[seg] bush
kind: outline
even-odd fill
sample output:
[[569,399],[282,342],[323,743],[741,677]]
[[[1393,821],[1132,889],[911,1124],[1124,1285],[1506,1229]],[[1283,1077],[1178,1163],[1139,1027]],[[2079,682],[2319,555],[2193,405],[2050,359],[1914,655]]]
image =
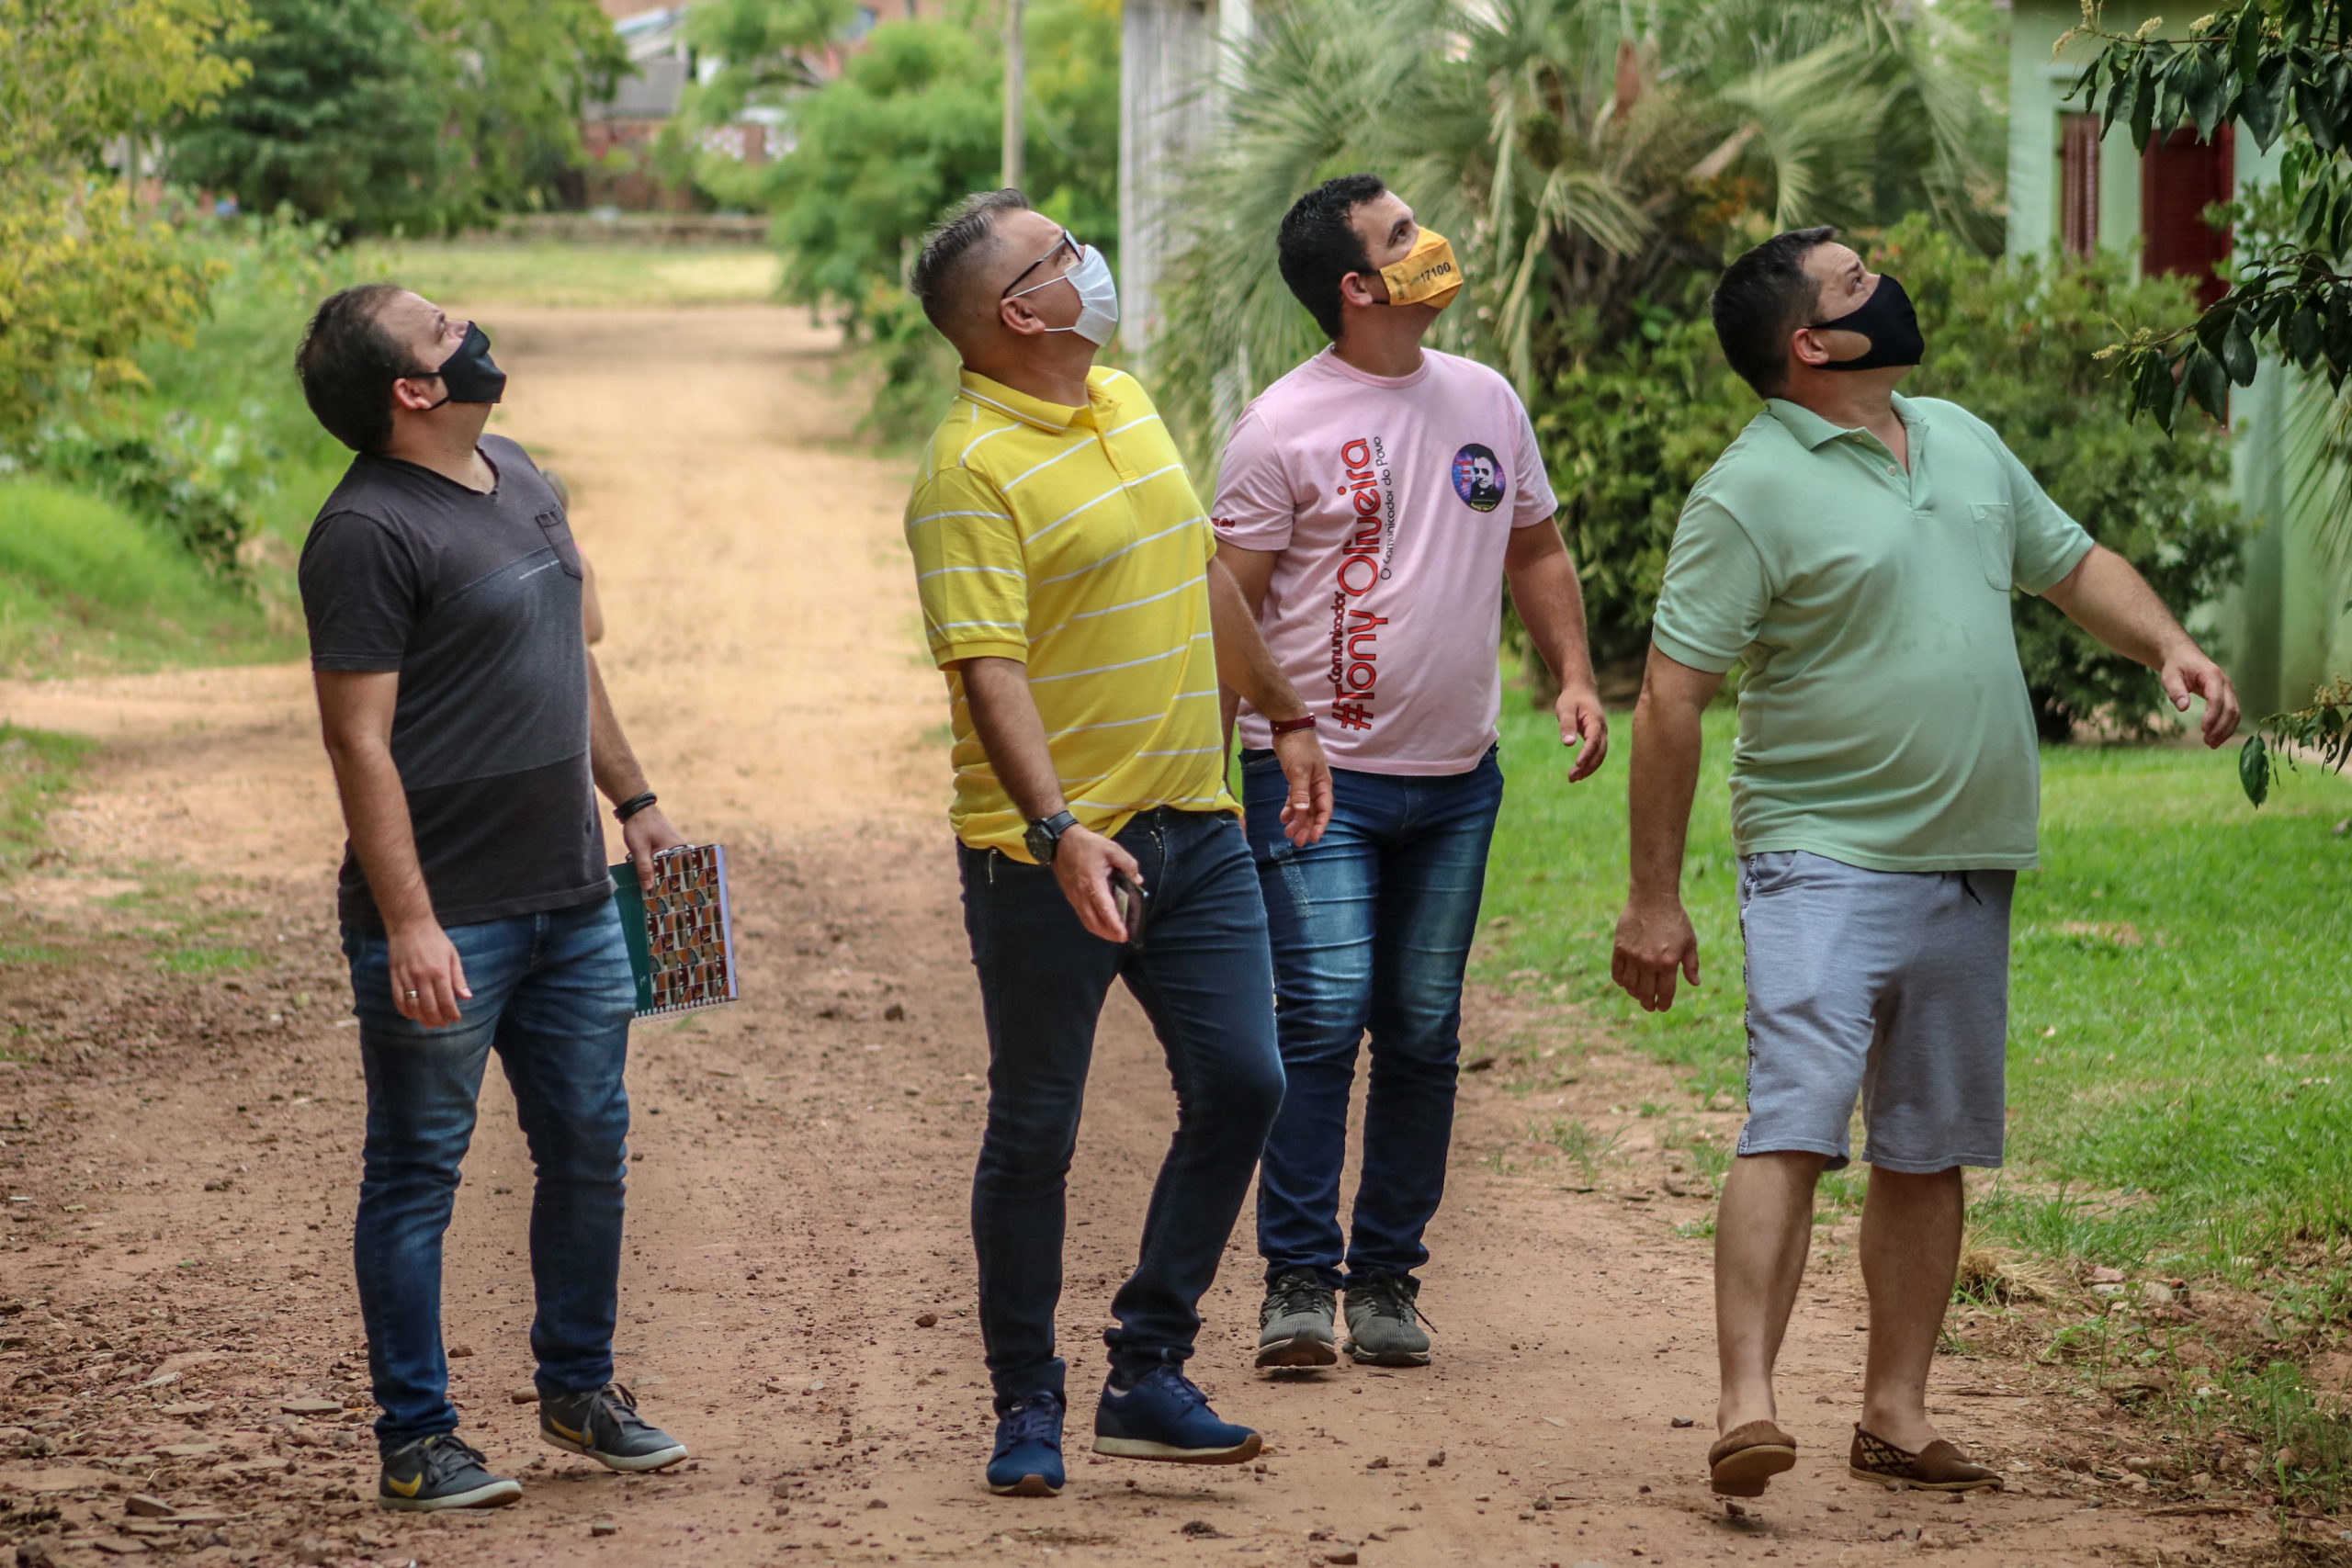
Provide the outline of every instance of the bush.
[[161,440],[135,434],[94,435],[74,424],[44,428],[25,448],[26,466],[75,486],[102,491],[141,516],[161,525],[211,577],[227,581],[240,576],[239,549],[254,530],[254,518],[227,490],[219,472],[187,448],[193,423],[183,416],[167,423],[166,433],[179,441]]
[[[2125,418],[2125,390],[2094,356],[2123,325],[2173,326],[2194,313],[2187,285],[2176,278],[2132,279],[2129,259],[2110,254],[2061,265],[1984,260],[1914,217],[1882,237],[1872,265],[1899,274],[1915,300],[1928,345],[1927,363],[1905,382],[1905,393],[1951,399],[1989,423],[2055,501],[2102,543],[2133,563],[2177,614],[2213,600],[2235,579],[2247,528],[2223,491],[2230,459],[2226,432],[2186,415],[2174,436]],[[1596,664],[1625,671],[1643,656],[1672,529],[1687,491],[1758,409],[1755,398],[1722,362],[1700,293],[1669,310],[1644,306],[1642,330],[1624,351],[1573,367],[1535,395],[1531,407],[1562,502],[1562,530],[1581,570]],[[2043,735],[2063,739],[2080,722],[2134,736],[2158,730],[2170,715],[2153,673],[2098,644],[2042,600],[2021,595],[2017,642]],[[1542,672],[1515,621],[1510,631],[1532,676]]]

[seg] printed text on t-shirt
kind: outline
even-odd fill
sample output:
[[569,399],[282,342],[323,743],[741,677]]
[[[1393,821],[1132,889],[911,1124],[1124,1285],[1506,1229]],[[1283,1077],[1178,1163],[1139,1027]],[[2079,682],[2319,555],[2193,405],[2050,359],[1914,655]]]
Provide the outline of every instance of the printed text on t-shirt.
[[1336,493],[1349,498],[1356,516],[1356,529],[1339,556],[1332,603],[1329,678],[1333,690],[1333,717],[1343,728],[1367,730],[1373,726],[1371,705],[1377,696],[1378,629],[1389,622],[1370,608],[1365,598],[1377,584],[1388,578],[1396,543],[1397,518],[1393,474],[1380,436],[1355,437],[1341,445],[1339,455],[1343,475]]

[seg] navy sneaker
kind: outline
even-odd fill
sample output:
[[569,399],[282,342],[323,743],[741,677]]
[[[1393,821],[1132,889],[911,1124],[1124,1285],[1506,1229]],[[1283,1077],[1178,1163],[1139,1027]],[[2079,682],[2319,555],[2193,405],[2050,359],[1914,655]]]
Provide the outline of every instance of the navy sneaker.
[[1118,1387],[1121,1373],[1114,1371],[1102,1393],[1096,1416],[1094,1451],[1118,1457],[1183,1463],[1227,1464],[1246,1462],[1259,1454],[1263,1443],[1256,1431],[1221,1420],[1208,1406],[1206,1396],[1182,1374],[1176,1362],[1162,1362],[1139,1375],[1129,1389]]
[[612,1471],[629,1472],[653,1472],[690,1458],[687,1447],[639,1416],[633,1393],[625,1386],[614,1382],[600,1389],[541,1398],[539,1407],[543,1438],[564,1451],[590,1457]]
[[1032,1497],[1057,1495],[1066,1482],[1061,1448],[1066,1401],[1049,1390],[1025,1396],[1000,1413],[992,1457],[986,1472],[989,1490],[996,1495]]
[[489,1472],[484,1456],[450,1432],[413,1441],[382,1454],[379,1498],[379,1507],[396,1511],[420,1511],[502,1506],[517,1501],[523,1490],[517,1482]]

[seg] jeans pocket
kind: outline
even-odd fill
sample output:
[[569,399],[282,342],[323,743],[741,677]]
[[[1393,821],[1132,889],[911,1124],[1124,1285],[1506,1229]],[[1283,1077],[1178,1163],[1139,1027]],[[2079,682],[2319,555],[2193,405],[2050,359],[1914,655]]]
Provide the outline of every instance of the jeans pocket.
[[1989,585],[2006,593],[2012,590],[2015,581],[2015,529],[2012,507],[2007,503],[1976,503],[1972,506],[1974,536],[1982,568]]

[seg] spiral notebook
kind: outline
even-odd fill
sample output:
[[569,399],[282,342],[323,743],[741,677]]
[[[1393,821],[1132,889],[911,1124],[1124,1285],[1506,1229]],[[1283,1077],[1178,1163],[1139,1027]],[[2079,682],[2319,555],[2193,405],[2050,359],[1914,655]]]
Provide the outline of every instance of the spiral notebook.
[[641,888],[634,864],[627,862],[610,868],[637,987],[636,1016],[646,1017],[720,1005],[739,999],[723,845],[685,845],[654,854],[653,886]]

